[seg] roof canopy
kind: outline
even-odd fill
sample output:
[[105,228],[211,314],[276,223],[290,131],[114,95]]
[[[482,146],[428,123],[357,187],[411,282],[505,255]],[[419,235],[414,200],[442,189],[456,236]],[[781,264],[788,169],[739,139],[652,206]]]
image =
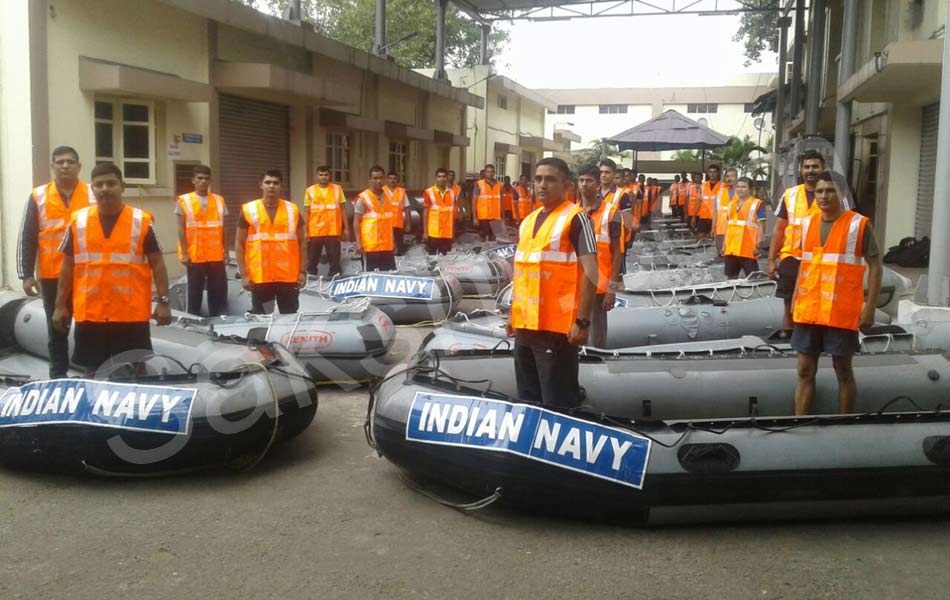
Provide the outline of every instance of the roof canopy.
[[673,110],[668,110],[659,116],[607,139],[609,143],[618,145],[620,150],[653,151],[688,149],[707,149],[725,146],[730,143],[730,138],[707,127]]
[[547,0],[452,0],[457,6],[478,20],[484,22],[507,20],[529,19],[534,21],[627,16],[645,16],[687,14],[712,15],[725,14],[730,15],[747,12],[769,12],[788,11],[779,0],[764,3],[752,4],[744,0]]

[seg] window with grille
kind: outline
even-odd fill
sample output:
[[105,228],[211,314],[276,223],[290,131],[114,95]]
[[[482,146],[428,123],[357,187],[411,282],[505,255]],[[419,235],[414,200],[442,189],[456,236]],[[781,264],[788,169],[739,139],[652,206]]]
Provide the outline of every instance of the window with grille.
[[627,105],[623,104],[609,104],[605,105],[599,105],[599,114],[623,114],[627,113]]
[[407,149],[409,144],[402,142],[391,142],[389,146],[389,171],[397,173],[401,182],[406,182]]
[[327,133],[326,138],[326,163],[330,168],[332,181],[345,184],[350,182],[350,142],[348,134],[334,133]]
[[108,162],[115,163],[122,171],[126,182],[136,184],[155,184],[155,130],[154,103],[146,101],[99,99],[95,103],[95,160],[97,164]]
[[557,114],[575,114],[575,105],[557,105]]
[[714,103],[692,103],[687,105],[687,113],[706,114],[718,113],[718,104]]
[[507,96],[503,95],[498,95],[497,98],[497,103],[498,107],[502,109],[507,110],[508,106],[507,100]]

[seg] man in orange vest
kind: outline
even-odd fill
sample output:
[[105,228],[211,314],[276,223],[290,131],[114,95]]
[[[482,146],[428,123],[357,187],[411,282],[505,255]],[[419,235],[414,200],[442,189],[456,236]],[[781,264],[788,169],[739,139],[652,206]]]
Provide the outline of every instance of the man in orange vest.
[[227,278],[225,266],[226,242],[224,231],[224,218],[228,213],[225,201],[221,196],[210,192],[211,169],[204,165],[196,165],[192,170],[192,183],[195,191],[178,197],[175,209],[178,225],[178,254],[180,262],[186,267],[187,279],[187,312],[200,316],[205,289],[207,289],[209,315],[216,316],[227,314]]
[[719,165],[714,164],[707,167],[707,179],[702,184],[700,188],[700,202],[694,218],[695,222],[694,227],[697,239],[703,239],[708,237],[713,231],[713,225],[716,199],[720,193],[722,185],[720,178],[721,172]]
[[364,271],[395,271],[395,247],[393,233],[393,206],[385,201],[383,185],[384,170],[377,165],[370,168],[369,179],[369,187],[360,194],[354,202],[354,217],[355,245],[357,252],[363,252]]
[[341,273],[341,239],[351,239],[351,234],[348,219],[344,218],[346,200],[341,186],[331,182],[331,172],[329,166],[323,164],[317,168],[316,183],[305,190],[304,206],[307,216],[307,224],[308,272],[313,275],[318,275],[318,268],[322,253],[326,251],[329,267],[328,275],[332,277]]
[[447,254],[452,248],[454,233],[454,225],[456,210],[454,192],[447,186],[447,169],[440,168],[435,172],[436,180],[435,185],[427,189],[424,193],[423,239],[430,254]]
[[516,219],[519,224],[525,218],[534,210],[532,194],[529,188],[528,181],[528,175],[522,174],[519,178],[518,184],[515,188],[516,198],[515,197]]
[[725,229],[723,254],[725,275],[729,279],[737,278],[742,270],[746,276],[760,270],[757,259],[760,254],[759,246],[765,239],[765,229],[767,216],[765,203],[758,199],[751,197],[752,181],[747,177],[741,177],[735,183],[735,196],[730,202],[727,212],[727,222]]
[[453,170],[448,170],[447,185],[452,191],[456,209],[456,221],[461,221],[463,212],[462,208],[463,202],[463,190],[462,186],[456,183],[456,172]]
[[495,180],[495,165],[489,164],[484,167],[484,176],[475,182],[473,193],[474,212],[473,225],[478,228],[481,241],[495,240],[494,227],[500,227],[500,224],[496,225],[502,217],[501,205],[502,183]]
[[18,275],[21,280],[24,292],[30,296],[42,295],[48,330],[49,374],[51,379],[66,377],[69,366],[68,344],[67,337],[51,325],[55,307],[62,256],[59,248],[66,233],[71,215],[96,201],[91,186],[78,178],[81,167],[77,151],[69,146],[60,146],[53,150],[51,163],[54,179],[46,184],[35,188],[31,193],[26,206],[18,241],[17,262]]
[[670,193],[670,203],[671,213],[674,218],[679,218],[679,194],[680,176],[675,174],[674,180],[669,189]]
[[[801,261],[793,303],[794,328],[790,344],[798,353],[798,380],[795,397],[795,415],[811,415],[815,394],[815,377],[820,353],[830,354],[839,386],[838,400],[840,414],[853,414],[857,394],[852,365],[853,354],[859,349],[859,330],[866,330],[873,325],[882,276],[882,261],[872,228],[867,218],[845,208],[829,173],[819,174],[815,189],[815,202],[821,213],[809,216],[803,224]],[[864,291],[864,272],[868,270],[868,289],[866,297]]]
[[238,222],[235,251],[243,288],[251,292],[252,304],[251,313],[261,314],[265,313],[264,304],[275,300],[281,314],[296,313],[299,307],[299,291],[306,283],[307,275],[306,224],[296,204],[281,198],[283,176],[280,170],[271,169],[264,172],[260,186],[262,197],[242,205],[242,215]]
[[600,177],[600,183],[599,194],[609,203],[615,205],[620,213],[623,227],[624,237],[623,251],[625,256],[621,258],[621,270],[625,270],[626,263],[625,258],[627,250],[631,247],[636,231],[639,226],[639,220],[635,217],[633,201],[629,193],[625,192],[624,188],[616,185],[616,163],[609,158],[601,161],[599,165]]
[[[71,320],[75,318],[75,328],[73,361],[93,373],[109,359],[126,352],[152,350],[149,319],[154,318],[159,326],[171,323],[168,293],[168,278],[161,247],[154,232],[152,215],[141,209],[124,204],[122,198],[125,189],[121,169],[109,162],[93,167],[90,178],[97,203],[74,213],[60,248],[63,255],[55,310],[52,319],[53,325],[61,334],[68,335]],[[152,284],[153,280],[158,297],[156,308],[152,311]]]
[[514,350],[515,372],[519,398],[524,401],[565,408],[575,407],[580,403],[577,346],[587,343],[593,300],[599,275],[596,254],[596,244],[590,220],[581,207],[568,201],[564,194],[570,171],[564,160],[552,157],[540,160],[536,166],[535,189],[541,205],[521,223],[519,241],[515,256],[512,303],[507,329],[515,338]]
[[396,254],[402,255],[405,250],[405,234],[410,233],[412,229],[409,199],[405,188],[399,186],[399,178],[398,173],[391,171],[387,174],[388,184],[383,190],[386,201],[391,204],[393,236]]
[[799,159],[799,172],[803,183],[788,189],[784,193],[778,208],[770,242],[768,258],[768,275],[778,279],[776,296],[785,299],[785,313],[783,326],[786,331],[792,328],[791,304],[794,287],[797,280],[801,255],[801,241],[802,225],[805,220],[819,212],[818,208],[814,203],[815,191],[818,177],[826,171],[825,159],[819,152],[813,150],[802,153]]
[[735,186],[738,175],[738,170],[732,167],[728,167],[723,172],[722,184],[718,195],[716,196],[714,206],[714,219],[713,230],[715,237],[715,244],[721,256],[722,255],[730,204],[735,194]]
[[508,176],[504,176],[503,181],[501,194],[504,219],[509,222],[513,222],[515,218],[514,195],[514,189],[511,185],[511,178]]
[[591,165],[581,169],[578,178],[578,190],[580,194],[581,205],[591,221],[595,238],[597,251],[598,276],[591,318],[590,335],[590,345],[600,348],[605,347],[607,336],[607,312],[613,308],[615,303],[615,295],[614,284],[621,281],[621,263],[623,259],[623,230],[621,212],[617,205],[607,202],[599,192],[600,174],[598,168]]
[[691,176],[691,180],[687,186],[686,207],[687,222],[691,231],[695,233],[699,207],[702,201],[702,173],[694,172]]

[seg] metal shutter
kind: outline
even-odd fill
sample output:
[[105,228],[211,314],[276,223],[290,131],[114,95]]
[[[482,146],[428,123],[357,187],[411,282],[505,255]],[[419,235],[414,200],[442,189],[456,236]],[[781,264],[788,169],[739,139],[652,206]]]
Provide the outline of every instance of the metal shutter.
[[260,197],[260,177],[264,170],[275,168],[281,170],[284,176],[283,197],[292,200],[289,182],[289,107],[261,101],[225,95],[221,95],[219,112],[220,172],[213,175],[215,186],[226,200],[229,216],[224,220],[230,248],[242,204]]
[[918,186],[915,215],[915,237],[920,238],[931,235],[932,215],[933,205],[937,147],[939,112],[939,104],[934,104],[923,108],[922,113],[920,160],[919,164]]

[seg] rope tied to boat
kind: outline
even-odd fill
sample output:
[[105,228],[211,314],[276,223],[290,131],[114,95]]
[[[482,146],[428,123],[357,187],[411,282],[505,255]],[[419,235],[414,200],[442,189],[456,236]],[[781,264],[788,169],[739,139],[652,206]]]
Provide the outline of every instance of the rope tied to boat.
[[437,495],[414,482],[402,472],[400,472],[400,477],[406,486],[412,490],[444,506],[464,512],[474,512],[486,508],[497,501],[502,498],[503,490],[501,486],[495,488],[493,492],[487,496],[478,500],[472,502],[464,503],[453,502]]

